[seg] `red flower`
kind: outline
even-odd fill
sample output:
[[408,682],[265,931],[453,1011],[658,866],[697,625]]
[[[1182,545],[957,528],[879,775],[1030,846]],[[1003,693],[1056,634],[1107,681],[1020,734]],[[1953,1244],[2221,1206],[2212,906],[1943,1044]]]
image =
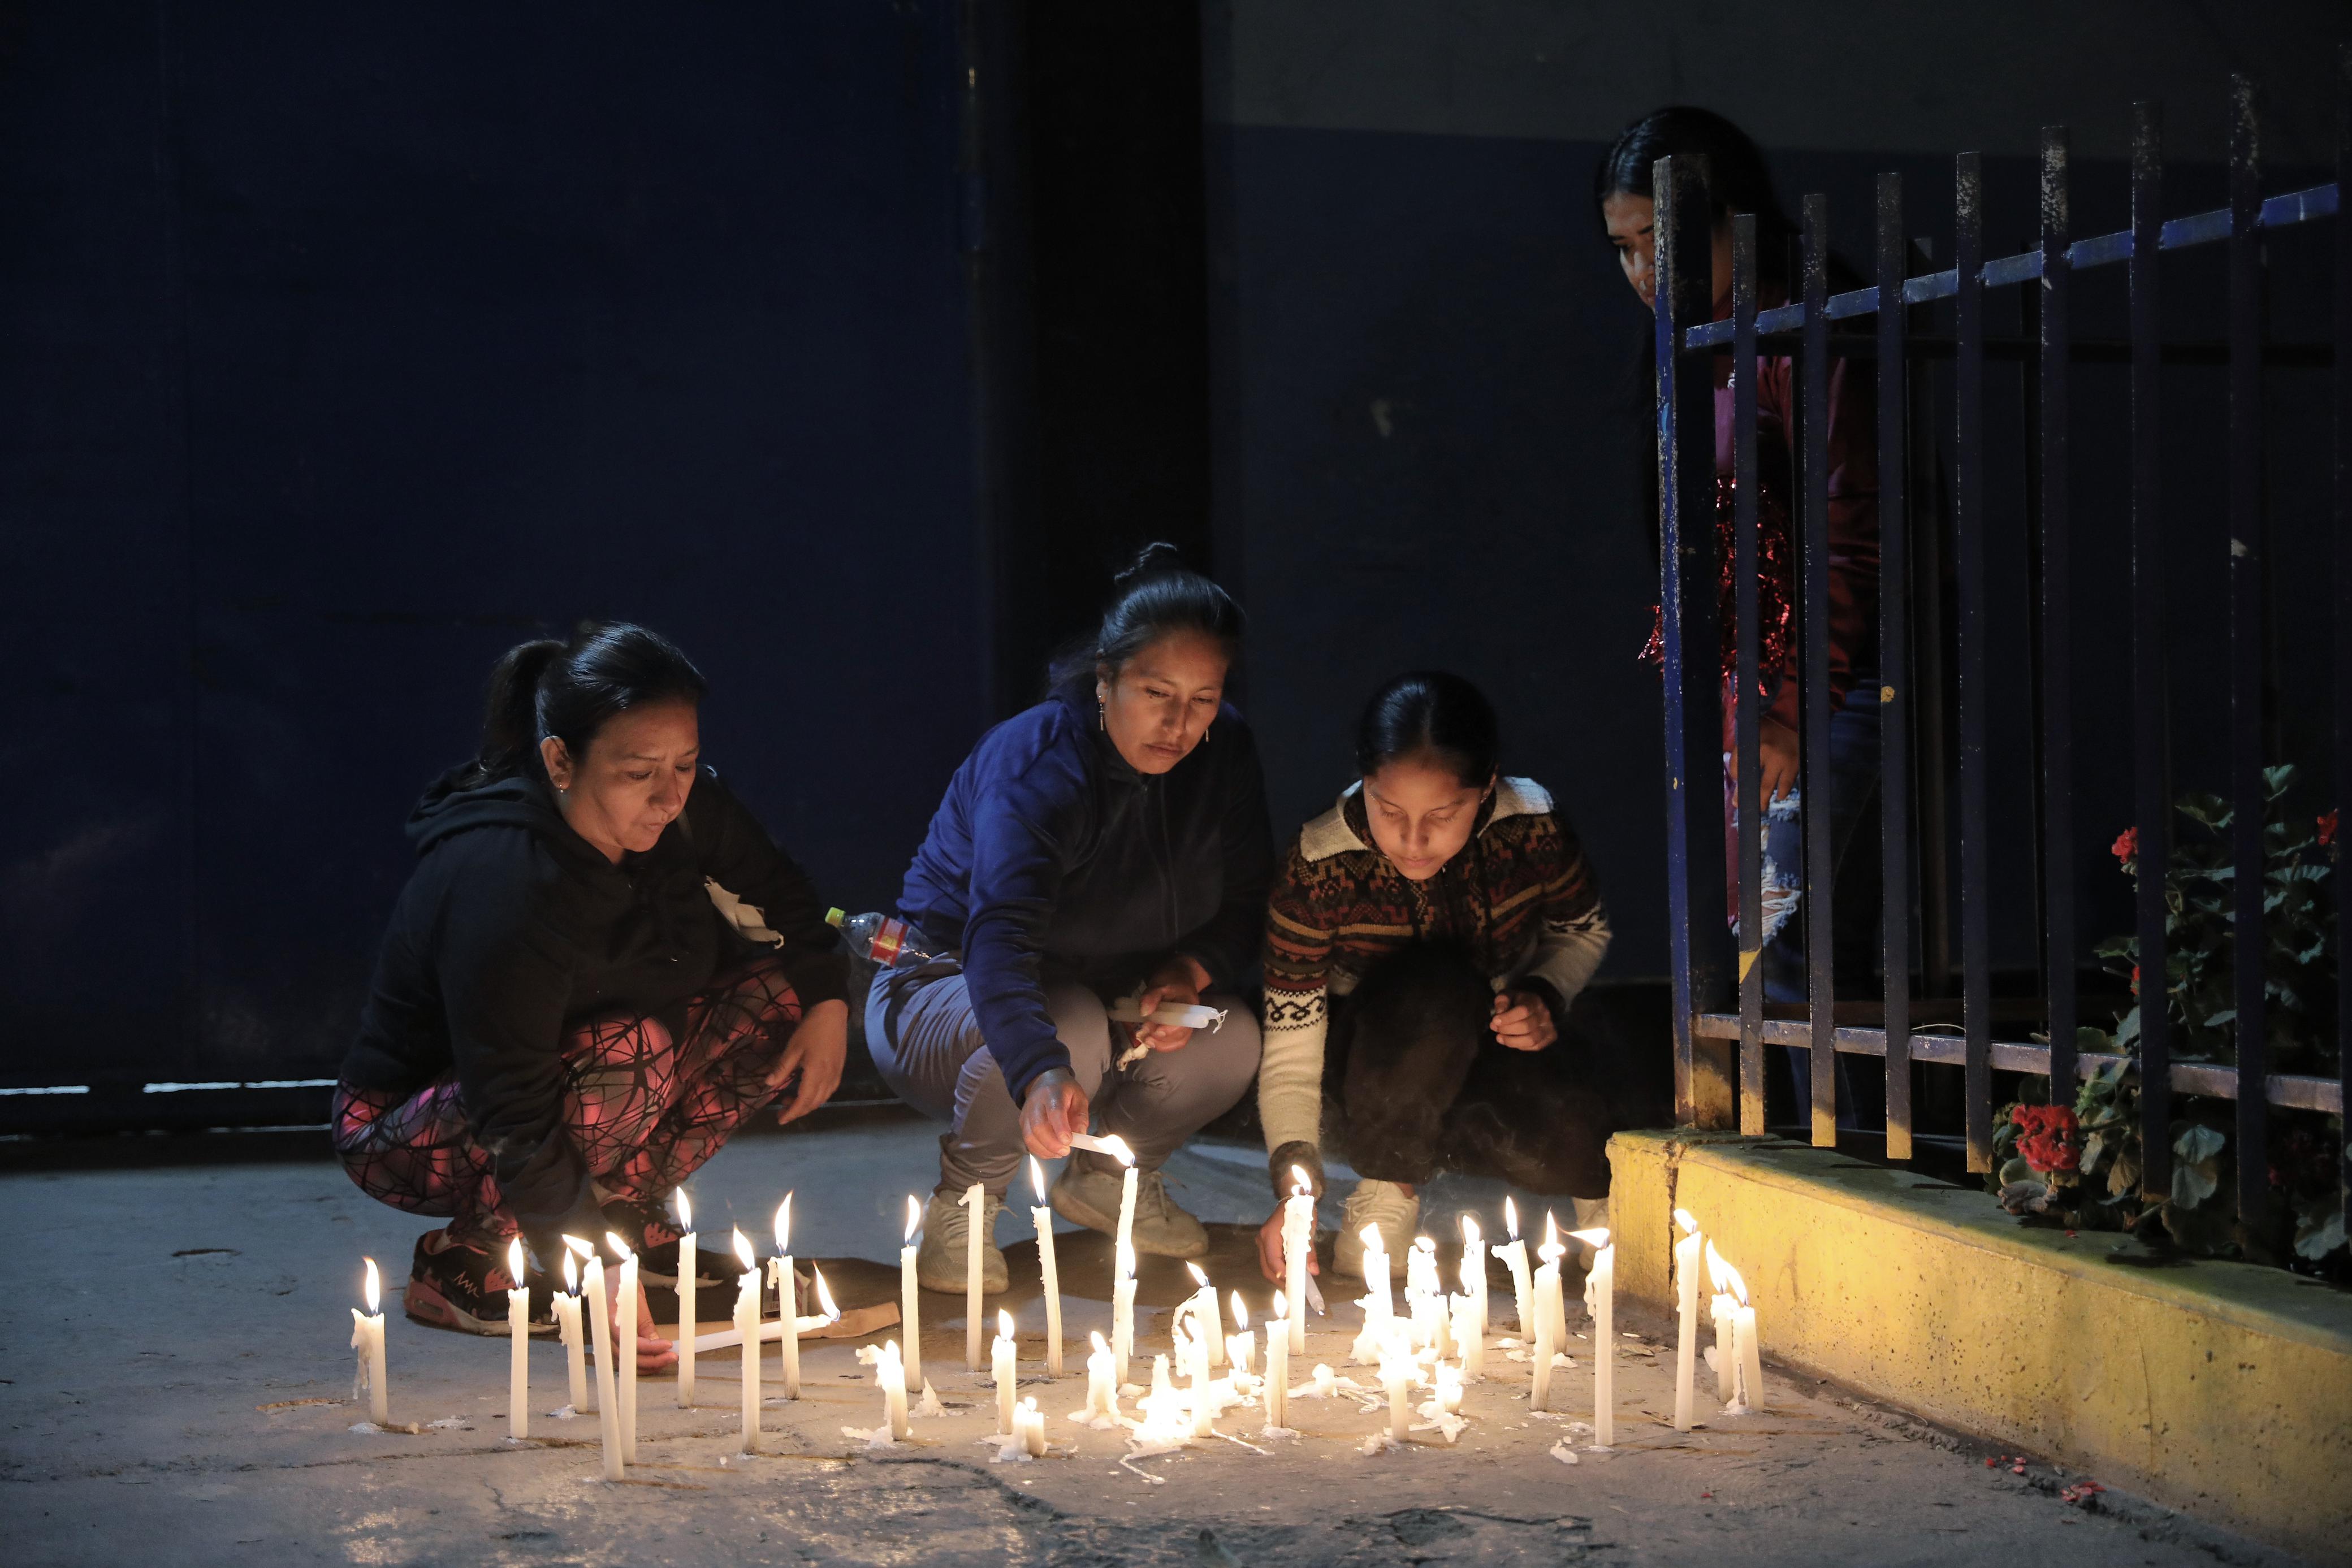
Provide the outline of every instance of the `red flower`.
[[2316,819],[2317,843],[2321,848],[2332,845],[2336,837],[2338,821],[2338,811],[2332,809]]
[[2135,868],[2137,856],[2137,827],[2133,826],[2125,830],[2112,844],[2111,851],[2118,860],[2121,866],[2127,871]]
[[2043,1175],[2078,1170],[2080,1153],[2079,1127],[2073,1110],[2063,1106],[2032,1106],[2021,1104],[2012,1108],[2011,1122],[2021,1129],[2018,1150],[2032,1170]]
[[2135,998],[2138,995],[2140,981],[2140,969],[2137,965],[2134,965],[2131,970],[2130,980],[2130,992]]

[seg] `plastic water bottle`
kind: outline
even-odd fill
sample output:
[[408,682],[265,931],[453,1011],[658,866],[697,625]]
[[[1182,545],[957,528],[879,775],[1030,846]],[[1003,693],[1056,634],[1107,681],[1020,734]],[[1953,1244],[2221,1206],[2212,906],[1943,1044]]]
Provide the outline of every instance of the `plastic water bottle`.
[[826,920],[843,933],[851,952],[859,953],[879,967],[890,967],[903,956],[918,963],[931,961],[932,956],[909,942],[915,934],[906,922],[874,911],[850,916],[838,907],[827,910]]

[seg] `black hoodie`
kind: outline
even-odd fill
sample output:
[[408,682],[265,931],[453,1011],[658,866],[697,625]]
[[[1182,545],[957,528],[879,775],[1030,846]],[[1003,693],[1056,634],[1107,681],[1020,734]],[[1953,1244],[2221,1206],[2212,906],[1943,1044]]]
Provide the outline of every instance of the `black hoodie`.
[[681,1037],[686,1002],[726,967],[761,953],[719,915],[703,883],[707,876],[757,907],[785,944],[779,954],[803,1007],[844,997],[845,971],[824,905],[805,874],[708,768],[653,850],[612,862],[568,826],[542,778],[514,776],[465,788],[462,768],[429,787],[407,824],[420,858],[394,908],[342,1079],[351,1087],[406,1094],[454,1071],[472,1136],[491,1155],[502,1202],[541,1252],[561,1230],[597,1240],[604,1229],[584,1161],[562,1126],[566,1076],[559,1047],[568,1030],[593,1016],[655,1017]]

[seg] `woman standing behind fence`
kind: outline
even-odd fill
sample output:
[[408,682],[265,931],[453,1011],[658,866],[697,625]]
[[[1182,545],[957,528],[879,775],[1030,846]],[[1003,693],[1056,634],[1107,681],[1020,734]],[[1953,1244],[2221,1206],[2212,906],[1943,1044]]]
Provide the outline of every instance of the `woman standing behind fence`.
[[[1829,369],[1828,487],[1831,800],[1837,972],[1865,995],[1875,967],[1879,879],[1875,825],[1879,736],[1877,654],[1878,492],[1874,387],[1867,371],[1837,359]],[[1800,915],[1804,865],[1801,824],[1800,640],[1796,617],[1797,380],[1792,358],[1760,356],[1756,368],[1759,491],[1758,498],[1762,698],[1759,729],[1760,798],[1766,802],[1762,952],[1764,996],[1773,1002],[1804,1002],[1808,982]],[[1731,315],[1731,214],[1754,214],[1757,226],[1759,310],[1789,303],[1789,252],[1795,229],[1780,206],[1760,150],[1737,125],[1705,109],[1669,106],[1633,122],[1611,145],[1595,169],[1595,214],[1643,307],[1654,306],[1656,280],[1653,167],[1659,157],[1701,155],[1709,162],[1714,319]],[[1715,360],[1715,449],[1723,632],[1725,806],[1733,925],[1738,922],[1736,810],[1736,611],[1732,525],[1733,361],[1724,353]],[[1879,1087],[1856,1088],[1851,1058],[1839,1058],[1840,1121],[1876,1126],[1884,1115]],[[1806,1100],[1804,1051],[1792,1050],[1799,1104]],[[1660,635],[1654,632],[1647,656],[1660,657]]]

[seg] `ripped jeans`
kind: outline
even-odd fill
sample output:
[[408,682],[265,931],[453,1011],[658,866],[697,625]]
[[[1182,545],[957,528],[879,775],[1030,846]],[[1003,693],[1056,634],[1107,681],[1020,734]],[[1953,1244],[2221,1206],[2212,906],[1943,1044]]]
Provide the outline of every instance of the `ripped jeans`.
[[[1858,672],[1830,723],[1833,963],[1841,995],[1874,996],[1880,955],[1881,882],[1877,806],[1880,763],[1879,678],[1874,672]],[[1808,972],[1802,904],[1805,865],[1801,790],[1792,790],[1766,807],[1763,851],[1763,991],[1767,1002],[1801,1004],[1808,998]],[[1876,1128],[1884,1125],[1883,1064],[1841,1053],[1836,1065],[1838,1121],[1843,1127]],[[1768,1071],[1768,1121],[1801,1120],[1811,1099],[1809,1049],[1768,1047],[1786,1065],[1785,1076]],[[1726,754],[1725,802],[1730,925],[1738,928],[1737,796]],[[1793,1098],[1785,1106],[1771,1091],[1776,1075]]]

